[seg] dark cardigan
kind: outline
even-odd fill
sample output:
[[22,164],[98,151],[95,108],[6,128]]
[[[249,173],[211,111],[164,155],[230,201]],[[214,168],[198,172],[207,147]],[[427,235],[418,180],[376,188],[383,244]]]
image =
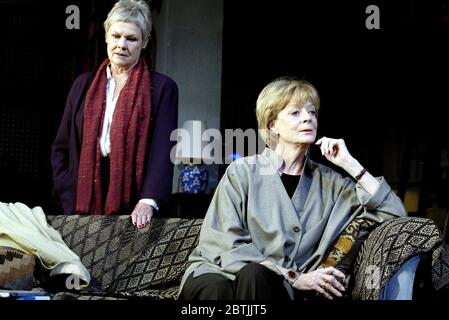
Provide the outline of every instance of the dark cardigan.
[[[152,198],[158,201],[168,202],[172,191],[173,165],[170,159],[170,151],[176,141],[170,142],[170,134],[177,128],[178,110],[178,89],[176,83],[168,77],[159,73],[150,71],[151,83],[151,99],[152,105],[148,152],[147,152],[142,191],[138,198]],[[82,136],[84,100],[85,96],[95,72],[90,72],[81,75],[76,79],[68,95],[62,120],[52,147],[51,161],[53,172],[53,179],[55,188],[60,198],[65,214],[71,214],[75,213],[76,201],[77,178],[80,155]]]

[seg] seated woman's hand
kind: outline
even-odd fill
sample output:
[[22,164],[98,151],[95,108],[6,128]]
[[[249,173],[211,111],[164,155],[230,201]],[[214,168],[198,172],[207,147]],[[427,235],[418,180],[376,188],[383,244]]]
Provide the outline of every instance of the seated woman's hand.
[[153,208],[151,205],[144,203],[138,203],[135,207],[135,208],[131,214],[132,223],[138,227],[136,228],[143,228],[152,221],[151,220],[151,219],[153,215]]
[[321,153],[328,160],[334,164],[344,169],[349,166],[355,161],[349,152],[343,139],[336,139],[325,137],[323,137],[316,141],[315,145],[320,146]]
[[345,275],[341,272],[333,267],[327,267],[329,268],[318,269],[314,271],[308,273],[304,273],[299,276],[297,280],[292,284],[293,288],[300,290],[313,290],[323,295],[328,299],[333,299],[333,296],[341,297],[342,295],[340,291],[345,291],[344,286],[338,281],[336,277],[343,279],[345,278]]

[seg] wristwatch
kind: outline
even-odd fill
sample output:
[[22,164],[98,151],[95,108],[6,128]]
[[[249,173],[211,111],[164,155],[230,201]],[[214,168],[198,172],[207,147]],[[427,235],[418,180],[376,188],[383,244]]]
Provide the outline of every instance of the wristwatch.
[[290,285],[294,285],[292,284],[298,279],[299,275],[298,273],[291,269],[289,269],[284,275],[287,281]]

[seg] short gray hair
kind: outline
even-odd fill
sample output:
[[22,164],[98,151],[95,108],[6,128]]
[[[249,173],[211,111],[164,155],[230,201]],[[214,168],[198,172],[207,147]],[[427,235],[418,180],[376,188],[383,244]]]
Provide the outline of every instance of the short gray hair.
[[109,13],[104,23],[104,28],[107,33],[111,25],[116,22],[120,22],[133,23],[141,29],[142,33],[143,40],[150,38],[152,26],[151,10],[149,5],[145,1],[139,0],[118,0],[113,7]]

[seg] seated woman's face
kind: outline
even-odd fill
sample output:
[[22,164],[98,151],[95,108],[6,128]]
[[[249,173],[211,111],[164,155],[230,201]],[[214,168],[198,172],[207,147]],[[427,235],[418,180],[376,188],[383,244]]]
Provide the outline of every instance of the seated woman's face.
[[302,106],[290,102],[284,109],[279,112],[276,119],[273,123],[272,127],[279,135],[279,144],[305,144],[309,145],[315,142],[317,131],[317,124],[316,109],[314,105],[309,102]]
[[121,22],[115,22],[110,27],[106,35],[107,51],[110,63],[118,67],[128,69],[134,66],[138,62],[143,45],[142,33],[140,28],[133,23]]

